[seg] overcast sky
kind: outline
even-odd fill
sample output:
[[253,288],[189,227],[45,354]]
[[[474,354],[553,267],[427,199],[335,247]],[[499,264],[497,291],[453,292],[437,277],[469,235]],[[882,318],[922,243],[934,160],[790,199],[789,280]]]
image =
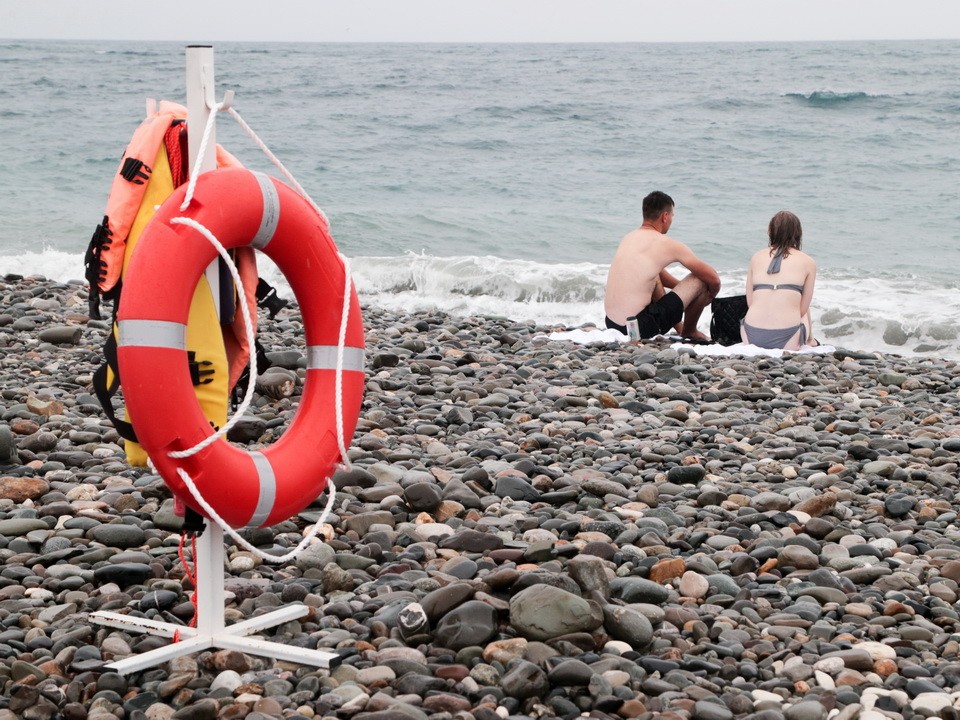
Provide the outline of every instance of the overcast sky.
[[632,41],[760,41],[960,38],[960,0],[281,0],[164,0],[158,4],[131,0],[0,0],[0,38],[173,40],[187,42],[244,41],[573,42]]

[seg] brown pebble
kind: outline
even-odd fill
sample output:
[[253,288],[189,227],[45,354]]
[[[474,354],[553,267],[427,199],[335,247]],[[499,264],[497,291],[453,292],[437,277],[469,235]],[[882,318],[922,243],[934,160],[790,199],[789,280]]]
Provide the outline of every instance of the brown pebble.
[[54,415],[62,415],[64,411],[64,407],[61,402],[54,400],[45,400],[31,395],[27,400],[26,404],[29,411],[37,415],[44,417],[50,417]]
[[879,676],[885,678],[899,670],[895,661],[890,659],[879,659],[874,662],[873,669]]
[[647,709],[639,699],[634,698],[624,702],[616,712],[620,716],[624,718],[635,718],[647,712]]
[[669,580],[677,578],[682,576],[686,569],[685,561],[681,558],[667,558],[659,561],[650,568],[649,577],[651,581],[663,584]]
[[952,580],[956,582],[960,582],[960,561],[954,560],[946,562],[940,570],[941,576]]
[[283,709],[279,702],[272,697],[264,697],[259,699],[254,703],[253,708],[254,712],[262,713],[271,717],[281,717],[283,713]]
[[818,517],[832,510],[836,505],[837,501],[837,497],[834,493],[826,492],[801,502],[793,509],[810,515],[813,517]]
[[862,673],[856,670],[846,668],[839,672],[836,678],[835,683],[838,687],[843,686],[857,686],[865,684],[866,680]]
[[468,711],[472,705],[468,699],[454,694],[443,692],[428,696],[423,699],[423,708],[432,713],[446,713],[451,714]]
[[483,651],[483,659],[487,662],[497,661],[505,665],[511,660],[517,658],[522,658],[529,642],[524,638],[512,638],[505,640],[493,642],[487,645]]
[[40,425],[34,421],[20,418],[16,418],[10,421],[9,426],[13,433],[19,435],[31,435],[40,430]]
[[250,665],[245,655],[241,652],[234,650],[220,650],[213,654],[211,661],[213,665],[218,671],[231,670],[241,674],[250,670]]
[[11,500],[16,503],[22,503],[27,500],[37,500],[49,491],[49,484],[40,478],[22,477],[1,477],[0,482],[0,498]]
[[597,396],[600,403],[603,407],[611,409],[619,408],[619,403],[615,397],[608,392],[601,391]]
[[437,668],[434,674],[436,677],[444,679],[452,679],[458,682],[462,680],[469,675],[469,668],[463,665],[445,665]]

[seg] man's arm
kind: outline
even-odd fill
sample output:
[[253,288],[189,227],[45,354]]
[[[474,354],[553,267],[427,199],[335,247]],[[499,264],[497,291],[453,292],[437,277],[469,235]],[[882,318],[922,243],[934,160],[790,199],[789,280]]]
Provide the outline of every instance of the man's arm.
[[711,294],[715,295],[720,291],[721,282],[718,274],[712,267],[700,259],[685,244],[679,243],[679,251],[677,254],[677,261],[679,262],[696,277],[704,283]]
[[676,277],[671,274],[666,268],[665,268],[660,271],[659,276],[660,281],[664,288],[671,289],[675,287],[679,281]]

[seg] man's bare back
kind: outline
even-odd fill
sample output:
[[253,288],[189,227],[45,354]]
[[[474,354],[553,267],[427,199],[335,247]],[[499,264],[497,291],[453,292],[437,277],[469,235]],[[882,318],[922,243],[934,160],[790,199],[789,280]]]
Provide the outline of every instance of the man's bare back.
[[[682,302],[684,310],[682,323],[678,321],[674,329],[685,337],[706,338],[695,327],[703,309],[716,295],[720,287],[719,277],[711,267],[702,261],[684,244],[666,235],[672,223],[674,212],[672,199],[663,193],[653,192],[644,199],[644,221],[641,227],[627,234],[622,240],[614,257],[608,274],[605,298],[605,310],[609,325],[624,326],[627,318],[641,313],[671,290]],[[673,263],[679,263],[691,272],[682,281],[674,277],[666,268]]]
[[620,325],[624,324],[627,317],[635,315],[649,305],[651,301],[659,299],[665,291],[659,274],[671,264],[679,261],[677,249],[682,244],[651,228],[641,227],[624,236],[612,261],[607,280],[605,302],[605,314]]

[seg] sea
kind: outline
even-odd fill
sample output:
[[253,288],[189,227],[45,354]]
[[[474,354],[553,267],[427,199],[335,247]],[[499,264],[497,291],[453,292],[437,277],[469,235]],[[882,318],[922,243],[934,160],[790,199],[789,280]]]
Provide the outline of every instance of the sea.
[[[960,72],[960,41],[626,44],[341,44],[223,43],[214,45],[216,92],[235,91],[234,107],[328,215],[338,247],[349,258],[362,303],[391,310],[501,316],[569,328],[601,323],[607,266],[621,238],[641,223],[641,199],[656,188],[673,196],[677,210],[671,233],[719,271],[723,295],[742,293],[748,258],[767,243],[766,223],[781,208],[797,213],[803,225],[803,247],[819,264],[811,317],[820,341],[850,349],[960,359]],[[83,278],[83,251],[100,219],[123,148],[144,115],[148,97],[185,102],[185,43],[0,40],[0,272],[67,280]],[[253,169],[277,173],[255,144],[226,113],[217,120],[218,141]],[[282,275],[265,259],[262,274],[289,295]]]

